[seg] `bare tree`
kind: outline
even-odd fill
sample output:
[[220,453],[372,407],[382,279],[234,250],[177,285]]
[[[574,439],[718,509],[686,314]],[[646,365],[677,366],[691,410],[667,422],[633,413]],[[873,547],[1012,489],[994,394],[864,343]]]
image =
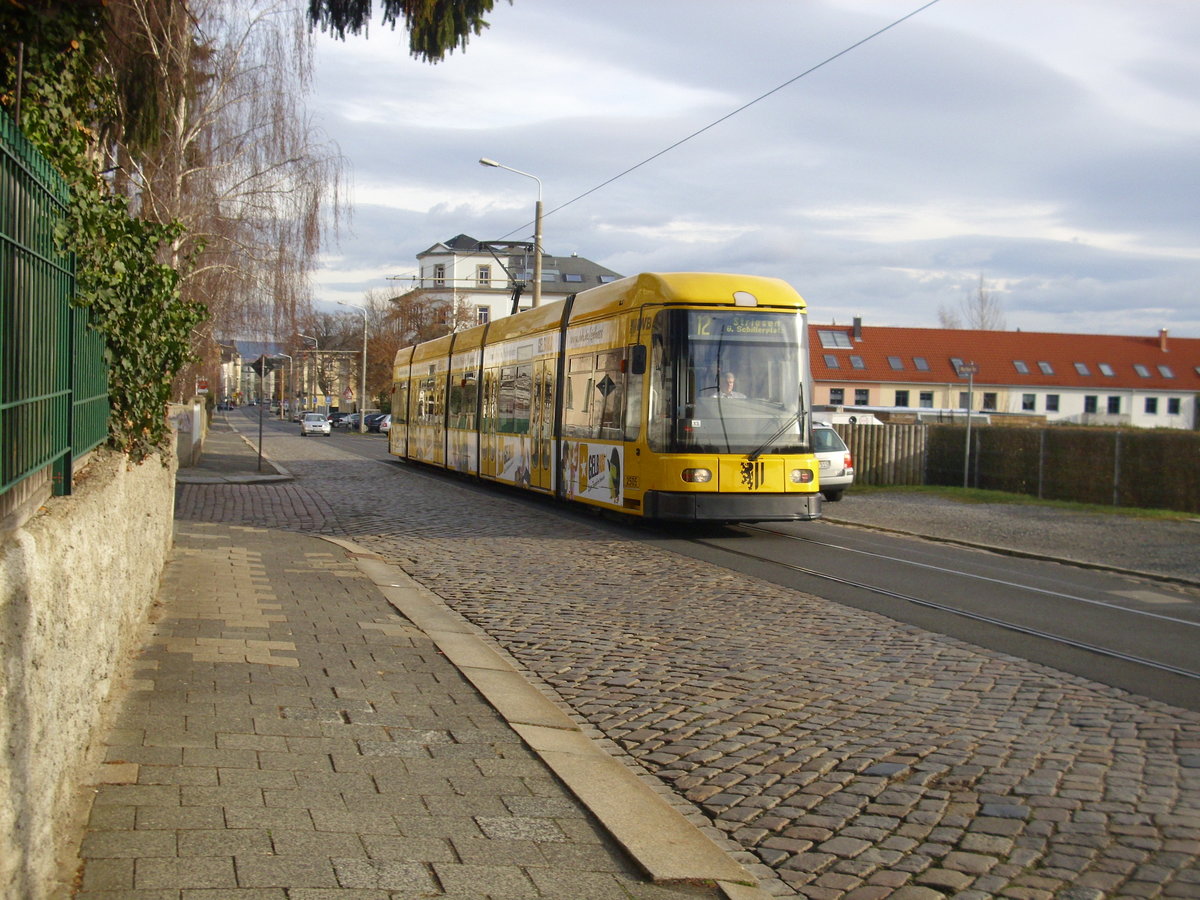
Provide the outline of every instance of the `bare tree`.
[[1006,319],[999,297],[993,292],[987,289],[984,278],[981,272],[976,292],[967,295],[961,300],[957,309],[945,306],[939,306],[938,317],[940,327],[947,329],[963,329],[1002,331],[1007,329]]
[[[311,302],[308,283],[323,237],[323,214],[331,210],[334,223],[341,206],[340,182],[341,162],[335,148],[310,126],[302,106],[311,70],[311,42],[302,10],[291,0],[111,0],[110,60],[115,71],[123,71],[123,132],[110,143],[115,165],[120,166],[119,187],[134,198],[142,216],[160,222],[181,221],[188,231],[173,246],[173,265],[189,260],[182,295],[202,300],[210,310],[209,326],[194,335],[199,353],[216,347],[211,334],[272,339],[293,333]],[[183,372],[180,389],[185,392],[194,372]]]

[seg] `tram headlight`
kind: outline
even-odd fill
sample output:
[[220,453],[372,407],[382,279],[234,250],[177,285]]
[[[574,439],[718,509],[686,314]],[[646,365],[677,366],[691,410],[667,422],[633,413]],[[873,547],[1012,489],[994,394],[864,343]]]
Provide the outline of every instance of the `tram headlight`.
[[803,484],[811,483],[814,479],[814,472],[810,469],[798,468],[791,471],[790,476],[792,483]]
[[706,483],[712,481],[712,474],[711,470],[704,468],[690,468],[682,470],[682,480],[688,483]]

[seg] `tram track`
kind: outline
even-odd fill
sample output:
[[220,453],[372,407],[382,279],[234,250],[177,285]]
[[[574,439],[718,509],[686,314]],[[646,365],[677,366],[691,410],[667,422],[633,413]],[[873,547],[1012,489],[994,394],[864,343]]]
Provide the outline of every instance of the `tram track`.
[[[926,592],[903,591],[872,580],[851,576],[782,559],[766,550],[759,540],[748,550],[732,546],[729,541],[696,536],[692,542],[759,565],[779,567],[792,573],[936,613],[954,617],[1108,659],[1185,679],[1195,689],[1200,683],[1200,667],[1179,664],[1064,633],[1066,629],[1056,630],[1020,622],[1017,616],[1003,616],[940,600]],[[969,571],[949,565],[941,565],[786,532],[760,526],[745,525],[738,530],[771,540],[802,544],[824,553],[848,554],[861,559],[858,570],[899,566],[915,568],[945,584],[965,580],[1011,596],[1031,596],[1061,604],[1077,604],[1097,614],[1121,618],[1130,625],[1114,629],[1119,634],[1149,625],[1183,634],[1200,631],[1199,621],[1060,590]],[[1059,617],[1064,623],[1075,619],[1065,613]]]

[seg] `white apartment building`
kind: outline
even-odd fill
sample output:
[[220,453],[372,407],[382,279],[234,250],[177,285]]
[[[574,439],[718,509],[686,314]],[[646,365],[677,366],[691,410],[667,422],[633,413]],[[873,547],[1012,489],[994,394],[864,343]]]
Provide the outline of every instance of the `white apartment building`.
[[[483,323],[512,313],[515,289],[519,286],[518,309],[532,308],[533,249],[529,243],[504,241],[483,242],[461,234],[417,254],[418,274],[413,279],[412,288],[431,299],[442,300],[452,306],[466,305],[473,313],[472,323]],[[550,303],[582,290],[619,279],[620,274],[576,255],[559,257],[542,254],[541,303]]]

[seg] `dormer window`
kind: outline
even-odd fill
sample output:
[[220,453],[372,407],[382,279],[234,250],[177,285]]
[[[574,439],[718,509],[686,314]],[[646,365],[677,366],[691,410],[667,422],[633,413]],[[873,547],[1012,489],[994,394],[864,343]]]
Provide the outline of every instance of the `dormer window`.
[[847,333],[843,331],[820,329],[818,332],[818,337],[823,348],[832,349],[838,348],[845,349],[849,349],[851,345],[850,339]]
[[1020,374],[1024,375],[1029,374],[1029,368],[1023,360],[1013,360],[1013,364],[1016,371]]
[[1087,364],[1080,362],[1074,363],[1074,367],[1077,373],[1082,376],[1088,376],[1091,374]]

